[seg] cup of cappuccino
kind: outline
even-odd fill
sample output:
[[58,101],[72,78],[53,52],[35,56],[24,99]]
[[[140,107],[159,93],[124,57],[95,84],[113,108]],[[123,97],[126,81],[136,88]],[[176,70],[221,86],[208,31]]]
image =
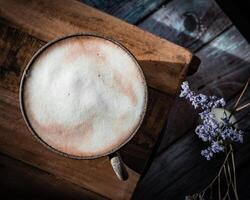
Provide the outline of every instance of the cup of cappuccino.
[[145,114],[147,103],[147,87],[143,73],[135,57],[121,44],[111,39],[96,35],[79,33],[62,37],[48,43],[39,50],[32,58],[24,71],[20,86],[20,105],[22,114],[29,129],[34,136],[46,147],[54,152],[67,157],[75,159],[92,159],[104,156],[109,156],[114,170],[120,180],[126,180],[128,175],[120,157],[117,151],[124,145],[134,136],[141,124]]

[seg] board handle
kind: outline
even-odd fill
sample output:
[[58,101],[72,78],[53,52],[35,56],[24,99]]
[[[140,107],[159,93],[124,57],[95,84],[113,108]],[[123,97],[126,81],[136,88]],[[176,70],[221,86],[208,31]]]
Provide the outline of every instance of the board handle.
[[110,153],[109,157],[112,167],[115,173],[119,180],[124,181],[128,179],[128,173],[124,164],[119,153],[120,152],[115,152],[111,154]]

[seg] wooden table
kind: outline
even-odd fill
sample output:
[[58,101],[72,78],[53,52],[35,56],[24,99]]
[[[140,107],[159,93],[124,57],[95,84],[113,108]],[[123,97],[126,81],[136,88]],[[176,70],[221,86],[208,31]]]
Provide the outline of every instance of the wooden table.
[[[8,188],[9,180],[17,178],[26,180],[27,187],[32,187],[36,184],[43,186],[40,191],[50,191],[52,187],[58,192],[66,195],[72,195],[79,198],[83,196],[95,199],[109,198],[116,199],[129,199],[132,195],[137,183],[150,164],[150,156],[158,143],[160,134],[167,121],[168,112],[181,83],[184,79],[193,57],[191,53],[185,49],[172,43],[139,29],[134,26],[75,1],[67,0],[63,2],[59,0],[30,1],[26,0],[0,0],[0,149],[1,165],[7,165],[7,169],[1,170],[1,184]],[[63,35],[76,32],[88,32],[100,34],[115,39],[127,47],[137,58],[143,70],[148,84],[149,96],[149,103],[145,119],[140,129],[134,138],[121,149],[121,154],[126,164],[129,174],[129,179],[124,182],[119,181],[114,174],[107,157],[93,160],[73,160],[50,152],[34,139],[26,127],[19,108],[18,91],[21,76],[25,66],[35,52],[48,41]]]

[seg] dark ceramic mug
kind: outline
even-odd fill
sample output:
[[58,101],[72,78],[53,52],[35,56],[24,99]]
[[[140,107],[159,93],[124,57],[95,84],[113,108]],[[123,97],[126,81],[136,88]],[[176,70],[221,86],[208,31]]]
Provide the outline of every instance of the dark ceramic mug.
[[[106,38],[105,37],[93,34],[78,33],[61,37],[48,43],[39,50],[37,52],[32,58],[23,72],[20,88],[20,105],[22,114],[29,129],[34,136],[46,147],[50,150],[63,156],[74,159],[93,159],[105,156],[109,156],[113,169],[120,180],[125,180],[128,178],[128,174],[119,154],[117,151],[129,141],[130,141],[137,131],[143,120],[146,111],[147,103],[147,88],[145,79],[142,71],[135,57],[122,45],[112,39]],[[64,136],[63,134],[68,135],[66,130],[61,131],[59,127],[54,129],[55,125],[51,126],[49,130],[48,127],[42,129],[40,125],[38,127],[37,121],[34,120],[35,117],[31,114],[32,112],[36,113],[36,109],[42,109],[38,107],[31,109],[32,105],[37,102],[33,102],[36,94],[36,91],[31,92],[30,88],[35,87],[36,80],[36,74],[37,68],[41,68],[42,65],[37,64],[41,58],[51,54],[53,48],[63,48],[65,41],[68,49],[73,48],[73,42],[79,42],[75,44],[85,45],[84,40],[90,42],[88,48],[92,49],[90,39],[94,41],[99,41],[94,45],[103,44],[114,45],[111,47],[119,48],[119,51],[126,57],[132,61],[135,67],[136,76],[138,79],[134,80],[131,87],[139,81],[139,83],[143,95],[136,97],[142,99],[142,109],[140,110],[140,114],[132,130],[126,132],[125,136],[121,134],[121,138],[117,138],[117,142],[114,144],[107,144],[104,151],[90,154],[87,153],[79,154],[72,153],[73,146],[70,142],[68,147],[61,148],[60,143],[59,141],[56,146],[53,142],[61,140],[63,142],[67,140],[62,140]],[[53,140],[46,140],[45,138],[51,135],[53,135]],[[77,129],[83,132],[87,130],[85,125],[83,130]],[[39,95],[48,95],[41,92]],[[126,74],[122,74],[125,76],[121,78],[126,77]],[[74,130],[70,130],[67,132],[71,132]],[[50,130],[52,134],[49,134]],[[95,135],[95,132],[91,133]],[[40,75],[38,77],[39,80]]]

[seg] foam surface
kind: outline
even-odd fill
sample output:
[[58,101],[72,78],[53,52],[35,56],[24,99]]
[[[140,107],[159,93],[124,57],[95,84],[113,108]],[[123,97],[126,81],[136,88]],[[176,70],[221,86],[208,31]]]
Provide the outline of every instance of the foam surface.
[[79,36],[68,38],[60,41],[46,48],[35,60],[29,70],[28,75],[24,82],[23,99],[25,112],[32,127],[41,139],[54,148],[65,153],[76,156],[94,156],[108,153],[122,144],[132,135],[143,117],[146,100],[146,94],[145,81],[137,64],[131,56],[119,46],[107,40],[100,38],[89,36]]

